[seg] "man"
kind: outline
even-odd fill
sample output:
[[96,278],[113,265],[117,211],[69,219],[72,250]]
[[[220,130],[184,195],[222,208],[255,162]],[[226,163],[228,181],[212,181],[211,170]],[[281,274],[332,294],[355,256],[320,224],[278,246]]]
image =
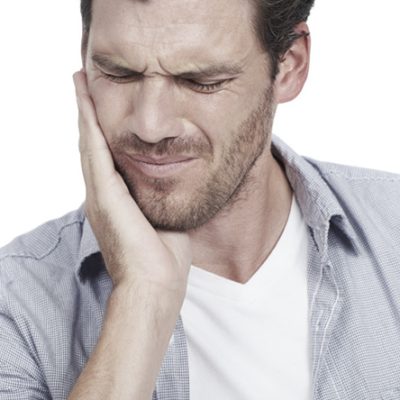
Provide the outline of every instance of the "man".
[[82,48],[83,70],[74,75],[79,111],[80,149],[87,194],[84,207],[19,238],[0,251],[0,399],[241,399],[400,399],[400,333],[399,212],[400,178],[395,175],[305,160],[271,134],[276,105],[297,97],[307,77],[310,42],[306,23],[313,1],[223,0],[93,0],[82,0],[83,32]]

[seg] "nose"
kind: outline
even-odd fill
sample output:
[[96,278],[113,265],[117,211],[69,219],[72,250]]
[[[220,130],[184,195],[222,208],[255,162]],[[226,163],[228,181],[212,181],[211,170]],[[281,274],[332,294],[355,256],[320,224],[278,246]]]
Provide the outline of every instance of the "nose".
[[177,114],[177,106],[175,97],[173,84],[163,77],[145,77],[139,84],[139,86],[133,95],[133,99],[131,111],[128,122],[130,131],[135,134],[142,140],[149,143],[156,143],[167,138],[173,138],[181,135],[183,131],[183,125]]

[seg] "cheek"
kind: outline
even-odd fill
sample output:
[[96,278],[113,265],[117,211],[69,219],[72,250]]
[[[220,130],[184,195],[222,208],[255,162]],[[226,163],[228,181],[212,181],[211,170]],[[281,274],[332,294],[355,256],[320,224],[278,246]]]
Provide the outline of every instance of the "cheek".
[[256,102],[254,100],[257,96],[247,96],[242,91],[240,94],[230,91],[223,91],[212,95],[203,97],[196,102],[187,102],[192,105],[190,112],[190,116],[191,120],[203,134],[205,134],[213,144],[214,150],[218,151],[218,147],[224,146],[229,144],[233,137],[237,132],[241,124],[248,116],[251,111],[255,106]]

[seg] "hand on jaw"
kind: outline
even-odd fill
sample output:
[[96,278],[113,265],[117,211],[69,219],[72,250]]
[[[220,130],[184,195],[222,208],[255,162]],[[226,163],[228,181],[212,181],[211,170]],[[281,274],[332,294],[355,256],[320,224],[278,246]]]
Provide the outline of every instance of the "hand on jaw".
[[147,220],[132,197],[122,178],[115,168],[111,153],[97,119],[95,108],[89,93],[85,73],[81,71],[74,74],[74,79],[79,112],[80,148],[82,168],[86,187],[86,198],[85,207],[87,216],[97,239],[110,276],[115,286],[131,283],[138,285],[155,285],[155,288],[162,288],[173,291],[183,299],[186,288],[187,276],[191,262],[191,252],[189,239],[186,233],[167,232],[156,231]]

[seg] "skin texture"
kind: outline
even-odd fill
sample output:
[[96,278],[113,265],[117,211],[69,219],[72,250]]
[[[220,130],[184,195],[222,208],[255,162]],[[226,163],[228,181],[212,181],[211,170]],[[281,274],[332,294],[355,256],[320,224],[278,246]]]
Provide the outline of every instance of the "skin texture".
[[[146,2],[127,0],[94,0],[93,23],[87,51],[83,53],[84,69],[74,75],[79,113],[80,147],[82,167],[86,188],[85,209],[114,285],[108,304],[99,340],[68,399],[97,399],[142,400],[151,398],[157,376],[185,296],[189,267],[193,264],[237,282],[246,282],[260,266],[277,242],[286,222],[290,207],[292,192],[284,173],[270,151],[272,121],[277,103],[291,100],[299,93],[307,76],[310,39],[300,38],[285,55],[274,84],[268,78],[268,57],[261,51],[248,23],[252,10],[247,0],[186,0],[154,0]],[[160,167],[154,156],[170,157],[182,156],[193,159],[183,168],[166,164]],[[129,79],[111,81],[102,68],[113,66],[113,73],[130,70]],[[198,70],[213,68],[214,75],[199,78]],[[153,156],[148,164],[130,158],[140,156]],[[307,26],[301,23],[297,29],[307,31]],[[208,85],[206,94],[199,83]]]

